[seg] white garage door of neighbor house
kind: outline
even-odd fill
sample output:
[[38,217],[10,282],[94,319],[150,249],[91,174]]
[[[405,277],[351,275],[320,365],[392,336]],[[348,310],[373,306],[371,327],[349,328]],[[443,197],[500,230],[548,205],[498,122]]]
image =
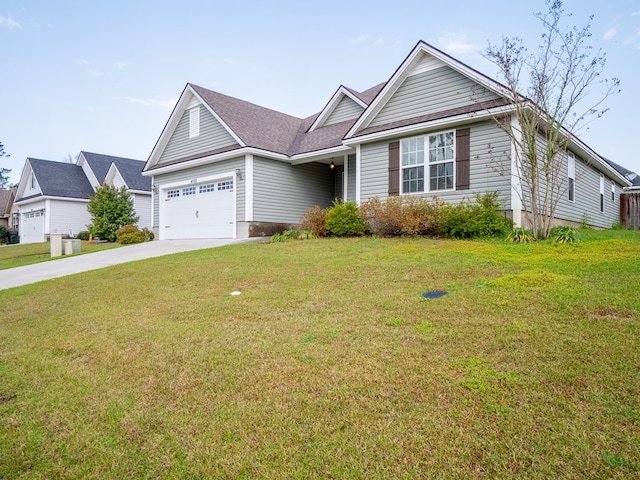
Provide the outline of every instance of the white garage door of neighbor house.
[[20,243],[32,243],[43,242],[45,241],[44,230],[44,226],[45,220],[44,211],[40,210],[36,211],[23,213],[20,225]]
[[164,224],[160,226],[164,239],[226,238],[233,238],[235,226],[233,215],[234,191],[233,178],[222,179],[194,185],[190,184],[165,190],[161,199],[163,211],[161,215]]

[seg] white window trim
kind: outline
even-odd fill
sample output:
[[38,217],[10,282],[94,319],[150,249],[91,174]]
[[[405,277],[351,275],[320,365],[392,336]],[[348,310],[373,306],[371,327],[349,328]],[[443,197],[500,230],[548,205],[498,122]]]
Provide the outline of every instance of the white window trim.
[[[440,131],[414,136],[403,138],[399,140],[399,190],[401,195],[422,195],[432,193],[452,192],[456,191],[456,160],[457,156],[456,147],[456,129]],[[410,140],[416,138],[423,138],[424,161],[422,165],[423,169],[424,189],[420,192],[404,192],[403,187],[403,173],[404,169],[413,168],[420,166],[420,164],[416,164],[404,166],[402,164],[402,144],[403,140]],[[453,133],[453,145],[452,143],[453,157],[451,160],[445,160],[434,162],[429,162],[429,137],[439,135],[447,134],[448,133]],[[445,164],[447,163],[453,163],[452,183],[453,187],[449,189],[437,189],[433,190],[430,188],[431,184],[430,169],[431,165]]]
[[611,199],[614,204],[616,199],[615,192],[615,182],[611,181]]
[[[568,179],[573,180],[573,191],[571,192],[571,182],[568,182],[568,201],[572,203],[576,203],[576,195],[575,166],[575,162],[576,164],[575,157],[570,153],[567,158],[567,171]],[[574,198],[570,198],[572,192]]]
[[605,190],[604,185],[605,181],[604,176],[603,174],[600,174],[600,197],[599,199],[600,203],[599,207],[600,209],[600,213],[603,214],[605,213],[605,203],[606,203],[604,199]]

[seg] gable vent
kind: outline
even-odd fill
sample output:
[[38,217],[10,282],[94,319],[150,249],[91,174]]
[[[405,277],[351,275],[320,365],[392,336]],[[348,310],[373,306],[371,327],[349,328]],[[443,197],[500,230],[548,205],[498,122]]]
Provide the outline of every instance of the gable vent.
[[192,108],[189,112],[189,138],[194,138],[200,136],[200,107],[199,106]]

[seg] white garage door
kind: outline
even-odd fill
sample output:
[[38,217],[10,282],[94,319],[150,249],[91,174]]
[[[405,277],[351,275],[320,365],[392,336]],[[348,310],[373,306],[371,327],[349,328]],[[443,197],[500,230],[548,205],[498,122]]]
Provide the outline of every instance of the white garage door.
[[161,201],[162,211],[161,216],[163,223],[160,227],[164,239],[222,238],[233,238],[235,229],[233,205],[234,201],[234,186],[231,178],[193,185],[192,184],[163,190]]
[[43,242],[45,241],[44,230],[44,225],[45,221],[44,210],[38,210],[40,211],[26,212],[21,215],[20,232],[20,243],[32,243]]

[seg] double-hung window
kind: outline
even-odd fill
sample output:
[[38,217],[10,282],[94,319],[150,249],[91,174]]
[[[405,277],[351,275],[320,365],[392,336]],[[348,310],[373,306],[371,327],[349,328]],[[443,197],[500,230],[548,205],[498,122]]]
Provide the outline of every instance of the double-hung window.
[[600,212],[604,213],[604,200],[605,184],[604,175],[600,174]]
[[413,193],[424,192],[424,137],[417,137],[408,139],[401,140],[402,187],[402,193]]
[[[402,193],[421,193],[454,189],[454,167],[455,157],[454,144],[455,138],[454,131],[410,138],[401,140],[400,145]],[[425,173],[428,179],[425,184]]]

